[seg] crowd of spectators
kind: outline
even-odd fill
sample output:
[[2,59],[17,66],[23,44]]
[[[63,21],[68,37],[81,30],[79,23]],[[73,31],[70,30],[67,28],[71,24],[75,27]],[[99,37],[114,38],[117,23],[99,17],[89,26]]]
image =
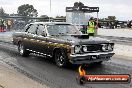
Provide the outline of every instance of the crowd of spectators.
[[10,31],[12,24],[13,23],[11,19],[6,20],[2,19],[0,19],[0,31],[8,31],[6,30]]
[[0,19],[0,30],[1,32],[4,31],[19,30],[20,30],[24,28],[27,23],[26,21],[19,20],[5,19]]

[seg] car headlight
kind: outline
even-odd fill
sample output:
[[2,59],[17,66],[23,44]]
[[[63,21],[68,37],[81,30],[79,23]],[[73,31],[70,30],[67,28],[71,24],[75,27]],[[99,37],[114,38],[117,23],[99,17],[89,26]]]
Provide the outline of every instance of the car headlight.
[[114,49],[114,45],[112,45],[112,51]]
[[83,51],[86,52],[87,52],[87,46],[83,46]]
[[111,51],[114,49],[114,45],[109,44],[108,46],[108,50]]
[[103,44],[102,47],[102,51],[112,51],[114,47],[115,46],[110,44],[106,45],[108,44]]
[[103,44],[102,49],[103,51],[107,51],[108,50],[108,46],[105,44]]
[[80,53],[81,49],[81,46],[77,45],[74,47],[74,52],[76,53]]
[[111,51],[112,49],[112,45],[109,44],[108,46],[108,50]]

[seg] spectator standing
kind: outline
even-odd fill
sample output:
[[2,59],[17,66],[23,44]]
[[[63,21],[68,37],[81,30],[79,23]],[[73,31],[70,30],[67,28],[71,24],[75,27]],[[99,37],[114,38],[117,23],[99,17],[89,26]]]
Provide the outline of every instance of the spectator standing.
[[115,28],[117,28],[118,21],[115,21]]
[[11,19],[7,20],[7,29],[10,31],[12,25],[12,21],[10,20]]
[[89,20],[87,28],[87,32],[89,35],[90,36],[94,36],[95,30],[95,25],[96,25],[92,16]]
[[4,20],[2,19],[0,19],[0,31],[3,32],[4,32]]
[[129,28],[131,28],[132,26],[132,21],[130,21],[129,24]]
[[129,23],[130,21],[128,19],[127,24],[128,29],[129,27]]
[[109,29],[110,28],[109,24],[110,25],[108,21],[106,24],[106,29]]

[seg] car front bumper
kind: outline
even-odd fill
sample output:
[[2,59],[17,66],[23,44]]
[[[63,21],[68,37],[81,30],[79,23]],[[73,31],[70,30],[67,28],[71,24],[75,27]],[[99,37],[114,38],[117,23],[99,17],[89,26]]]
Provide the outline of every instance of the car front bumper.
[[70,62],[73,64],[85,64],[97,62],[103,61],[107,61],[110,60],[110,56],[111,57],[116,53],[112,52],[103,52],[99,53],[95,53],[81,54],[76,54],[72,55],[71,53],[70,58]]

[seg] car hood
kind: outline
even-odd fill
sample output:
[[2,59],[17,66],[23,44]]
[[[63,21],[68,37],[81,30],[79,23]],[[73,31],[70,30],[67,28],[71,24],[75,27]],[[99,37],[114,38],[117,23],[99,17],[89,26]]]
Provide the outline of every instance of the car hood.
[[82,44],[80,45],[85,44],[96,44],[107,43],[111,42],[109,40],[98,37],[94,37],[86,35],[63,35],[59,36],[56,36],[57,39],[60,39],[64,41],[76,44]]

